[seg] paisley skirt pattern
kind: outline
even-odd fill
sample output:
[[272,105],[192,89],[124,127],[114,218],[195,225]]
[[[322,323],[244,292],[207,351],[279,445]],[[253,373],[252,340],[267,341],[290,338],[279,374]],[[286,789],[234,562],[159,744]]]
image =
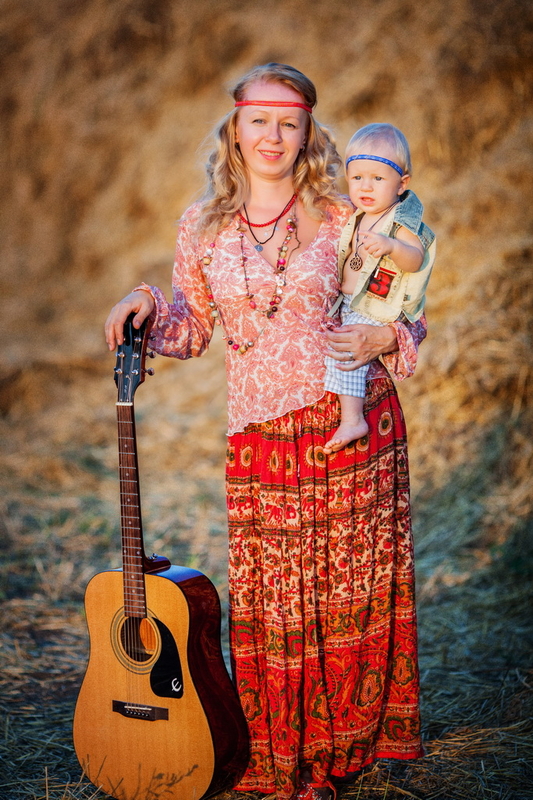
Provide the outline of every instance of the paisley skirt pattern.
[[387,377],[368,381],[365,412],[370,434],[327,458],[322,448],[340,422],[337,396],[327,392],[319,402],[267,422],[253,424],[229,438],[226,469],[230,548],[230,638],[234,677],[251,733],[251,759],[237,790],[275,792],[280,800],[289,799],[297,787],[300,765],[308,765],[317,781],[354,772],[379,757],[407,759],[421,756],[414,576],[405,427],[394,385]]

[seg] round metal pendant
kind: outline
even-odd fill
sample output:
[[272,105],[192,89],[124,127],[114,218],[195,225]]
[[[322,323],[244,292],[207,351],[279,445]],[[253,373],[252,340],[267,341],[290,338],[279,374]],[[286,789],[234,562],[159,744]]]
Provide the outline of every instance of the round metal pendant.
[[356,271],[360,270],[363,264],[363,261],[361,257],[357,252],[350,261],[349,265],[352,270]]

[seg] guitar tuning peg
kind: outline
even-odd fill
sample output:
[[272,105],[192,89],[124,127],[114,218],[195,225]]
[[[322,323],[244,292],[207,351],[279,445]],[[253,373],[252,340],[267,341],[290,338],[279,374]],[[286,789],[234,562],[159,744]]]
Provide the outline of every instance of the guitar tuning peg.
[[150,369],[145,369],[144,372],[149,375],[152,376],[154,375],[155,371],[153,368],[148,368]]
[[146,354],[149,358],[153,359],[156,357],[156,353],[153,351],[147,351]]

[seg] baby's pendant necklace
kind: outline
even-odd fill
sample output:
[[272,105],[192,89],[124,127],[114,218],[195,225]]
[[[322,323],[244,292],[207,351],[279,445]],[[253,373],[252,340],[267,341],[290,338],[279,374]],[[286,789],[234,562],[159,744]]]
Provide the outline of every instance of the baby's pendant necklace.
[[[356,243],[354,255],[352,257],[349,262],[350,268],[355,271],[359,271],[363,265],[363,260],[358,251],[362,243],[359,242],[359,227],[362,220],[361,216],[356,231]],[[400,200],[397,200],[391,204],[371,226],[365,232],[370,232],[381,220]]]
[[[239,212],[240,219],[247,224],[250,233],[256,242],[255,249],[260,253],[263,249],[264,245],[272,239],[276,231],[278,222],[292,207],[297,197],[296,192],[291,198],[278,216],[266,223],[252,223],[249,219],[245,203],[243,203],[244,216]],[[272,225],[274,226],[272,232],[268,238],[261,242],[256,236],[252,228],[266,228]]]
[[[286,227],[287,233],[281,245],[278,249],[278,257],[274,268],[275,282],[275,288],[268,306],[264,309],[258,309],[254,296],[250,289],[246,265],[248,259],[244,252],[244,245],[245,229],[238,223],[237,229],[240,240],[241,254],[241,262],[245,281],[246,293],[249,307],[270,319],[274,317],[279,308],[286,283],[286,277],[285,272],[288,265],[288,246],[294,232],[296,241],[300,244],[298,237],[296,219],[291,217],[287,220]],[[212,260],[214,254],[215,242],[211,242],[202,259],[202,266],[211,314],[216,324],[225,326],[221,313],[217,306],[207,275],[207,270]],[[252,348],[259,337],[265,329],[263,326],[254,339],[241,343],[229,336],[226,329],[223,336],[229,347],[240,355],[244,355],[248,349]],[[291,206],[295,202],[292,198]]]

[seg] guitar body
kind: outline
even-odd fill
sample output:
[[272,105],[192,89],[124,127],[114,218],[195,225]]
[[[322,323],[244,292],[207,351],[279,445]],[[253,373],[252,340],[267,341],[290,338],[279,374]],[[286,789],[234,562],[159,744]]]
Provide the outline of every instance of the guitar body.
[[130,617],[124,613],[123,570],[98,573],[88,584],[85,603],[90,640],[89,663],[78,698],[74,719],[74,746],[82,768],[90,781],[118,800],[199,800],[233,785],[244,771],[248,756],[248,737],[245,719],[223,661],[220,645],[220,607],[217,593],[210,581],[196,570],[172,566],[164,571],[144,575],[147,614],[142,620]]

